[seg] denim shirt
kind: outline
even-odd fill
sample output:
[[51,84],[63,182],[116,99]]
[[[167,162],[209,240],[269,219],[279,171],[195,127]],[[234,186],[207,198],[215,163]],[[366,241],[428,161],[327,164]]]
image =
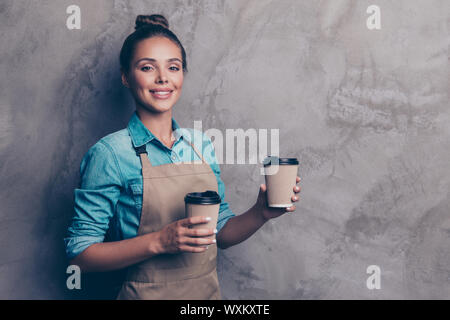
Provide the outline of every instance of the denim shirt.
[[144,125],[135,111],[126,128],[107,135],[94,144],[83,157],[80,168],[81,182],[79,187],[74,192],[74,215],[70,224],[67,235],[64,239],[67,258],[70,260],[94,243],[104,242],[105,237],[110,241],[129,239],[137,236],[142,206],[143,187],[140,158],[136,154],[133,145],[137,147],[145,145],[150,162],[154,166],[171,163],[201,160],[193,150],[189,142],[193,142],[195,146],[202,154],[205,161],[209,164],[217,179],[218,191],[222,201],[220,205],[217,227],[218,232],[234,214],[225,200],[225,186],[220,177],[220,169],[215,156],[213,145],[208,136],[197,130],[186,128],[180,128],[176,121],[172,118],[172,125],[175,141],[171,149],[160,142]]

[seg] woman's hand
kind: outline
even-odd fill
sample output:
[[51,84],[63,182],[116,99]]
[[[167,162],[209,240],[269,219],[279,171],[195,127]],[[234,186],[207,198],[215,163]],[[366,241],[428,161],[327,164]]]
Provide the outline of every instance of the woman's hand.
[[208,222],[207,217],[203,216],[199,216],[195,217],[191,217],[179,220],[169,224],[159,231],[158,241],[159,243],[160,253],[198,252],[203,252],[207,249],[209,245],[215,243],[216,239],[204,238],[201,237],[211,236],[215,234],[215,230],[211,229],[192,229],[188,227],[193,225]]
[[[266,191],[268,190],[265,184],[261,184],[257,201],[256,205],[257,211],[265,222],[269,220],[277,217],[287,212],[292,212],[296,210],[295,204],[287,208],[273,208],[268,206]],[[301,191],[301,187],[296,185],[293,188],[294,194],[291,199],[293,202],[297,202],[299,200],[299,196],[296,194]],[[297,176],[296,181],[297,184],[300,182],[301,178]]]

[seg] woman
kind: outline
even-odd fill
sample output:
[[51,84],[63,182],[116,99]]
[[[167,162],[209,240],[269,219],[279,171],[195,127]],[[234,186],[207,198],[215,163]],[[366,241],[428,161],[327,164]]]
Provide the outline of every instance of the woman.
[[[126,128],[104,137],[88,150],[81,164],[82,187],[75,190],[75,214],[65,241],[70,264],[78,265],[83,272],[116,270],[128,268],[126,278],[118,295],[118,299],[220,299],[220,292],[216,269],[217,247],[224,249],[242,242],[253,234],[268,220],[295,210],[295,206],[286,209],[268,208],[265,195],[266,185],[261,185],[256,204],[243,214],[234,216],[225,200],[225,191],[214,152],[199,152],[199,150],[213,150],[211,140],[204,134],[200,142],[192,141],[192,130],[180,128],[172,116],[172,109],[181,94],[184,74],[187,70],[186,53],[179,40],[169,29],[167,20],[161,15],[137,16],[136,31],[125,40],[120,55],[122,82],[131,92],[135,100],[136,110]],[[187,192],[208,190],[217,191],[222,199],[216,230],[189,228],[209,221],[204,217],[185,218],[184,197]],[[104,237],[108,230],[114,241],[104,243]],[[201,160],[201,164],[190,163],[192,155],[194,160]],[[293,186],[295,194],[300,191],[300,187]],[[298,201],[298,197],[294,194],[292,201]]]

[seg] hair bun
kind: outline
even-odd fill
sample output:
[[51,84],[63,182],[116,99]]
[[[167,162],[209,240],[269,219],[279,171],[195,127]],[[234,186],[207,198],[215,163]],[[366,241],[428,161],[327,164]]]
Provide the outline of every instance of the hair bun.
[[167,19],[162,15],[156,14],[152,14],[154,15],[138,15],[136,19],[135,28],[135,30],[147,25],[159,25],[165,28],[169,29],[169,24]]

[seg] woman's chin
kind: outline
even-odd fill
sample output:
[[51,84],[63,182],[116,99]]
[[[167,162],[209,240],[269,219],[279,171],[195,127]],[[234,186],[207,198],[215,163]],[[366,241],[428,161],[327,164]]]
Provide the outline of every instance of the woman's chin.
[[171,110],[173,106],[171,105],[166,106],[162,105],[152,105],[145,104],[141,105],[144,110],[151,113],[163,113],[167,112]]

